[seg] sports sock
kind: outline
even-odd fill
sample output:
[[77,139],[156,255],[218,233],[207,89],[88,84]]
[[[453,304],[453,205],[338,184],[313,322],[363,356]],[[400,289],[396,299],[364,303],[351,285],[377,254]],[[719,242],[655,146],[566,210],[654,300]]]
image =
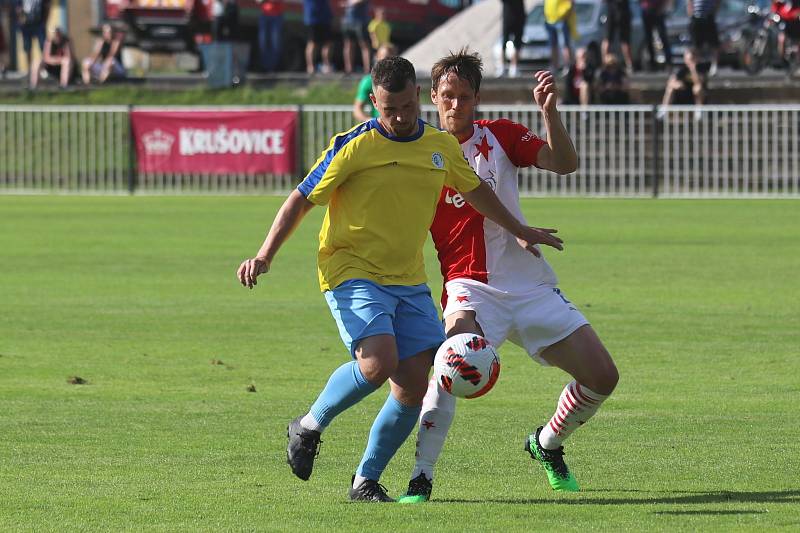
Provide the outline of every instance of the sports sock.
[[372,425],[366,449],[358,468],[356,474],[365,478],[377,481],[393,456],[412,431],[421,411],[421,406],[408,406],[401,403],[390,393],[384,405]]
[[434,467],[440,455],[448,432],[455,414],[456,398],[441,388],[433,378],[429,384],[422,406],[419,422],[416,445],[416,463],[410,479],[418,477],[420,473],[424,473],[427,479],[433,481]]
[[376,390],[377,388],[367,380],[361,372],[356,361],[350,361],[337,368],[331,375],[325,387],[310,409],[309,413],[299,423],[306,429],[322,432],[336,416]]
[[559,398],[556,411],[548,423],[543,428],[539,436],[539,444],[546,449],[558,449],[562,443],[573,431],[586,422],[596,413],[602,403],[608,396],[597,393],[579,384],[574,380],[566,385]]

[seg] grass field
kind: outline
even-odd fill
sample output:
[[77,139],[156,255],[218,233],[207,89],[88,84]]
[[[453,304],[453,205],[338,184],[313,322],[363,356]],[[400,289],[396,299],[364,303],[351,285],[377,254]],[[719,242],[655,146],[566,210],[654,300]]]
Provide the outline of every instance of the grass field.
[[[375,531],[800,530],[800,429],[796,414],[800,390],[800,291],[800,203],[778,201],[526,200],[523,206],[531,222],[560,228],[567,250],[547,255],[560,275],[562,289],[589,317],[616,359],[622,377],[617,390],[598,415],[567,442],[567,459],[585,490],[573,496],[551,493],[542,471],[521,451],[525,434],[548,418],[567,376],[531,363],[517,347],[502,347],[503,370],[496,389],[482,399],[462,402],[436,478],[433,501],[423,506],[349,504],[345,491],[362,451],[372,419],[384,401],[386,388],[340,416],[328,431],[310,482],[294,479],[285,462],[285,423],[310,405],[331,371],[347,358],[316,282],[315,251],[322,210],[313,211],[278,257],[270,274],[251,292],[237,285],[234,273],[241,259],[256,250],[281,198],[0,197],[0,530],[216,530]],[[382,478],[393,496],[403,491],[413,462],[413,438],[405,444]],[[429,249],[428,262],[434,293],[439,293],[435,261]],[[75,375],[89,382],[81,385],[67,383]]]
[[359,78],[333,82],[317,82],[300,87],[287,84],[280,84],[267,88],[242,87],[234,89],[211,89],[203,87],[175,90],[167,90],[141,86],[122,84],[87,88],[79,86],[73,90],[65,91],[55,89],[54,85],[38,91],[0,92],[0,105],[245,105],[352,104]]

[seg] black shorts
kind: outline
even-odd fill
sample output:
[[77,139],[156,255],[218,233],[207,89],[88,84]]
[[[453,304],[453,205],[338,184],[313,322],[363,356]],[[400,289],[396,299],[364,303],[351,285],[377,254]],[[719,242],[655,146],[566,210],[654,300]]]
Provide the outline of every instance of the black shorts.
[[692,45],[695,49],[699,49],[707,45],[712,48],[719,48],[719,37],[716,22],[713,17],[703,18],[691,17],[689,29]]
[[784,31],[786,36],[796,41],[800,41],[800,21],[796,20],[790,21],[784,21]]
[[608,6],[606,29],[606,38],[609,42],[614,43],[617,33],[619,33],[619,39],[621,43],[630,44],[631,38],[631,10],[627,7],[619,7],[619,5],[609,1]]
[[513,42],[515,49],[519,50],[522,46],[522,36],[524,29],[526,18],[523,2],[503,2],[503,41],[504,45],[509,41]]
[[368,24],[364,24],[358,21],[347,22],[343,21],[341,25],[342,35],[345,39],[357,40],[360,44],[364,42],[369,43],[370,39],[368,29]]
[[308,39],[316,44],[320,45],[329,42],[331,39],[331,28],[329,22],[324,24],[318,24],[306,26],[308,33]]
[[[62,68],[61,64],[57,65],[43,63],[43,67],[50,77],[56,81],[59,81],[60,79]],[[70,72],[69,81],[73,81],[75,77],[76,71],[73,67]]]

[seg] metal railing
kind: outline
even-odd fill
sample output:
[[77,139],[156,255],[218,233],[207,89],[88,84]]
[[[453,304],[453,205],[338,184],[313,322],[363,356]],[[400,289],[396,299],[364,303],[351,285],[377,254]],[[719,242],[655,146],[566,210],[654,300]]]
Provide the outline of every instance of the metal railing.
[[[800,197],[800,106],[675,106],[664,108],[649,106],[561,106],[562,119],[579,153],[579,169],[566,177],[531,168],[519,171],[520,193],[529,196],[604,196],[723,197]],[[248,193],[285,192],[292,188],[327,146],[332,135],[354,126],[350,106],[302,106],[298,147],[299,175],[166,175],[137,173],[130,131],[130,108],[126,106],[0,106],[0,192],[38,192],[123,193]],[[507,118],[526,125],[542,137],[545,133],[539,109],[532,105],[506,106],[486,105],[480,108],[481,119]],[[422,106],[422,118],[432,124],[439,123],[434,106]]]
[[675,106],[660,108],[657,112],[662,124],[660,147],[663,170],[659,195],[673,197],[800,197],[800,105],[790,106],[759,105],[755,106]]
[[0,106],[0,190],[28,192],[74,192],[127,193],[131,162],[130,145],[129,108],[124,106],[13,106]]

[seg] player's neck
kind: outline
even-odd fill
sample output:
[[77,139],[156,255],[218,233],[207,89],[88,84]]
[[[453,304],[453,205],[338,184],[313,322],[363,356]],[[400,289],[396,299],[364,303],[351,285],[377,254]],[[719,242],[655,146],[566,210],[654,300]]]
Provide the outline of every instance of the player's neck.
[[453,133],[458,140],[460,144],[462,144],[470,139],[474,133],[474,129],[472,123],[470,123],[469,127],[457,132]]

